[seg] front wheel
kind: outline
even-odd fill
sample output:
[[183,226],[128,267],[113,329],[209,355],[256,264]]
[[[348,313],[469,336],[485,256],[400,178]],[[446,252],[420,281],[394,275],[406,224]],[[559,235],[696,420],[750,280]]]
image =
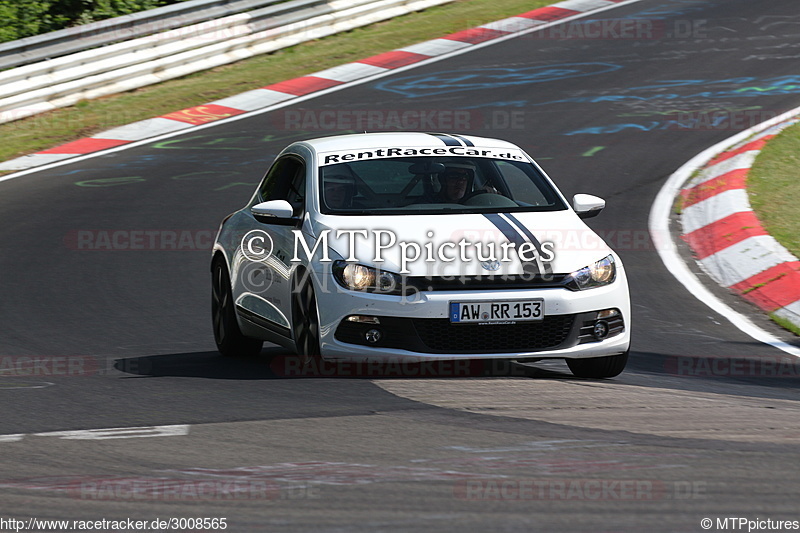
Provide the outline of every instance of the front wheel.
[[321,358],[320,341],[320,327],[314,290],[310,282],[301,283],[296,280],[292,293],[292,318],[293,332],[298,354],[304,366],[317,361]]
[[239,328],[236,318],[229,274],[223,260],[217,259],[214,264],[212,271],[212,314],[215,342],[220,353],[225,356],[253,356],[260,353],[263,345],[263,341],[244,336]]
[[566,362],[573,374],[577,377],[598,379],[615,377],[621,373],[625,367],[627,363],[629,355],[629,349],[625,352],[618,355],[584,359],[567,359]]

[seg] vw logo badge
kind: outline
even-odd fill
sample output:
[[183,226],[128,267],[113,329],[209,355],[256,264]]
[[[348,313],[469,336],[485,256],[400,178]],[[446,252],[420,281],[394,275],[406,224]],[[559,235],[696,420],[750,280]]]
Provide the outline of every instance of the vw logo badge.
[[490,271],[499,271],[501,264],[499,260],[489,260],[487,261],[483,261],[480,263],[483,269]]

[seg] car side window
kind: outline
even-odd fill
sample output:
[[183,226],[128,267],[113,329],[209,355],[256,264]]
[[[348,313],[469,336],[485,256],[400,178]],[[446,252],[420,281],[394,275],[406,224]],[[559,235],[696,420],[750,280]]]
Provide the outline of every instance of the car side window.
[[259,193],[261,201],[280,200],[287,200],[293,207],[295,216],[300,215],[304,209],[305,197],[305,163],[300,159],[293,156],[286,156],[277,161],[270,169],[261,186]]
[[306,181],[305,170],[305,166],[301,163],[290,184],[286,199],[293,206],[293,216],[301,216],[305,207],[305,187]]

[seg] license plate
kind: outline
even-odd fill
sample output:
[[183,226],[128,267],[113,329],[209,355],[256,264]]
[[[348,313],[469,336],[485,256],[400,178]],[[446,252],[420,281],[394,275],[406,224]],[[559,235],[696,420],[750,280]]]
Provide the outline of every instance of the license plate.
[[482,323],[487,324],[493,324],[514,323],[524,321],[535,321],[544,319],[544,301],[540,298],[530,300],[485,301],[471,302],[450,302],[450,322],[456,324]]

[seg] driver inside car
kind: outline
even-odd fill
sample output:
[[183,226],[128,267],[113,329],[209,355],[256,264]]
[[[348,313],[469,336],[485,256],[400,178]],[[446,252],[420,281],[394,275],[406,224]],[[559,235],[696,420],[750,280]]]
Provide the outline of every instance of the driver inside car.
[[438,175],[441,188],[435,197],[435,201],[443,203],[459,203],[471,186],[475,175],[474,169],[471,165],[456,163],[447,163],[443,172]]
[[354,207],[354,198],[357,192],[357,181],[351,169],[345,164],[339,164],[325,167],[322,173],[322,199],[324,204],[330,209],[338,210],[343,209],[348,209]]
[[[472,190],[472,187],[475,180],[475,169],[473,165],[466,163],[461,163],[449,162],[445,164],[445,169],[438,175],[441,188],[434,198],[434,201],[438,203],[459,203],[467,197]],[[488,185],[480,190],[491,193],[497,193],[496,189]]]

